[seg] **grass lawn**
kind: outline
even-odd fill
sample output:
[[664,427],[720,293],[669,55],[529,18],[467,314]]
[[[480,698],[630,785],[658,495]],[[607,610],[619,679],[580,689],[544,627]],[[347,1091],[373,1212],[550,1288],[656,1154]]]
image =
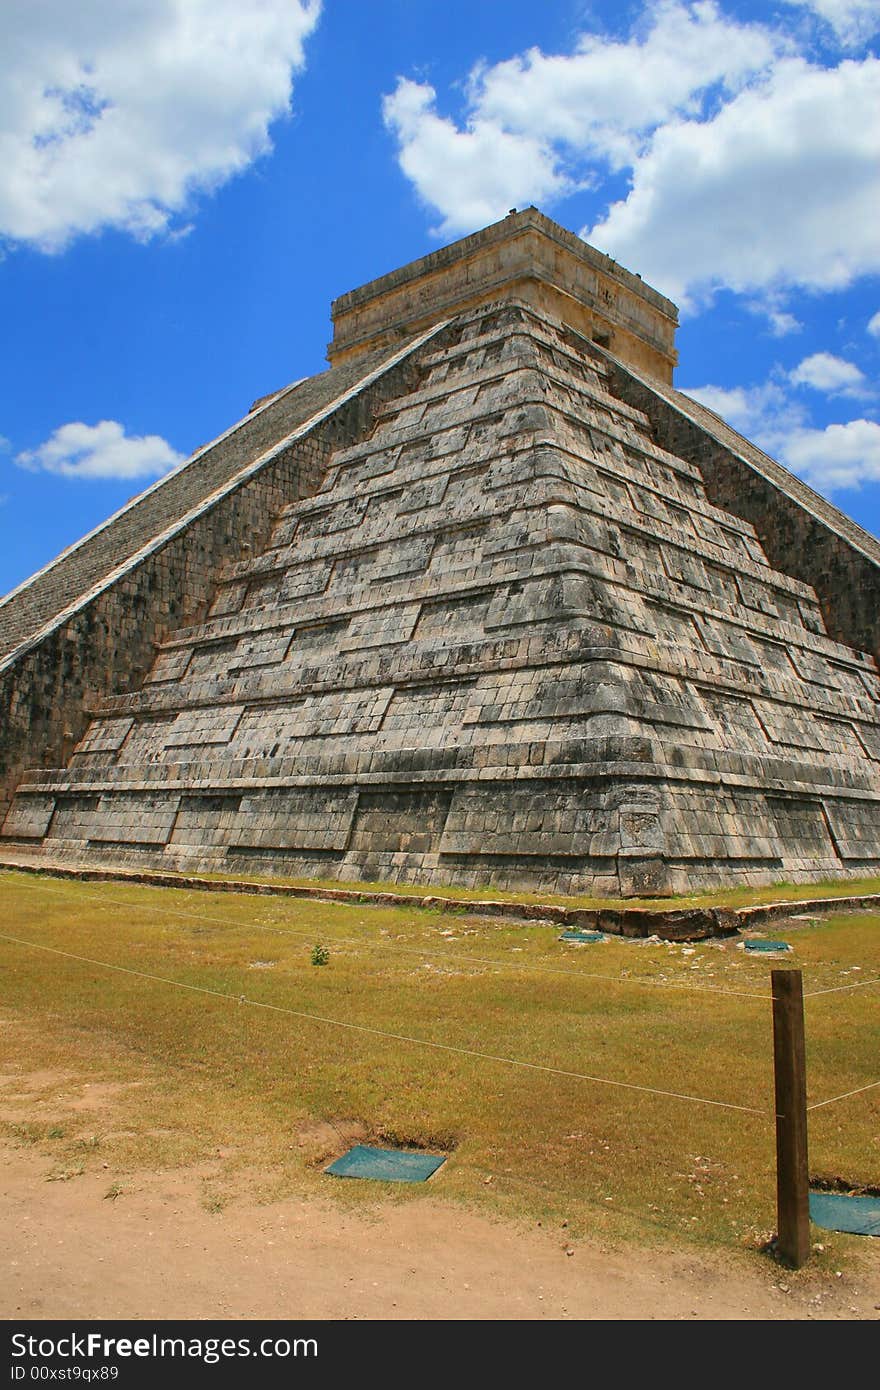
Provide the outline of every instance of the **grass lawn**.
[[[321,1170],[350,1137],[447,1150],[451,1156],[430,1189],[508,1216],[569,1222],[570,1234],[754,1248],[773,1231],[775,1197],[769,968],[782,962],[803,968],[807,1008],[809,1102],[816,1103],[880,1079],[880,948],[880,914],[858,913],[772,926],[796,947],[784,962],[748,957],[734,940],[677,945],[612,940],[593,946],[566,946],[550,926],[444,914],[416,907],[379,907],[56,880],[8,872],[0,874],[0,1134],[51,1155],[59,1180],[106,1166],[109,1189],[124,1189],[126,1172],[217,1159],[203,1200],[216,1209],[245,1188],[268,1198],[313,1191],[339,1202],[418,1201],[428,1189],[336,1182]],[[880,1186],[880,1091],[879,1087],[810,1113],[811,1172]],[[858,1238],[816,1233],[838,1267]],[[326,965],[311,963],[317,942],[329,952]]]

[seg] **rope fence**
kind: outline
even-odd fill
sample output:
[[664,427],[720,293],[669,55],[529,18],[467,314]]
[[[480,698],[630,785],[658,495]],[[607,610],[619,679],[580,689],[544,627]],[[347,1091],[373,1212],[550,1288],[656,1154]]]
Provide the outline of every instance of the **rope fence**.
[[[430,1049],[454,1053],[496,1063],[659,1096],[756,1115],[772,1115],[774,1110],[748,1106],[567,1070],[391,1032],[234,995],[78,955],[24,939],[0,934],[0,939],[89,964],[175,987],[321,1023]],[[366,943],[363,937],[335,936],[334,942],[357,946],[366,944],[382,950],[427,959],[476,964],[494,970],[553,976],[575,981],[580,979],[603,980],[622,985],[690,991],[770,1002],[771,994],[726,989],[692,983],[626,976],[518,962],[500,962],[471,954],[428,950],[374,938]],[[110,907],[160,914],[168,918],[215,924],[228,928],[255,929],[280,936],[312,941],[314,932],[253,921],[243,922],[233,917],[192,912],[160,905],[133,903],[80,889],[79,894],[106,911]],[[804,1000],[880,984],[879,977],[804,992]],[[808,1111],[823,1108],[879,1087],[880,1080],[808,1105]],[[27,883],[30,888],[57,896],[66,896],[65,890],[41,882]]]
[[411,1036],[287,1007],[193,984],[80,955],[0,932],[1,940],[123,974],[242,1005],[259,1008],[301,1019],[398,1042],[556,1076],[698,1104],[766,1117],[773,1112],[765,1109],[602,1077]]
[[[468,964],[511,974],[564,978],[570,981],[600,980],[642,988],[666,988],[772,1002],[775,1104],[761,1107],[570,1069],[454,1043],[438,1041],[263,1000],[76,953],[0,931],[1,942],[198,996],[262,1010],[328,1028],[494,1065],[677,1102],[774,1120],[776,1130],[778,1258],[798,1269],[810,1254],[810,1223],[807,1130],[807,1114],[880,1089],[880,1078],[807,1105],[803,1000],[845,993],[880,985],[880,976],[804,991],[801,969],[772,969],[770,995],[682,981],[568,969],[530,962],[492,959],[465,952],[438,951],[373,937],[330,935],[333,944],[373,948],[420,959]],[[80,896],[97,905],[100,913],[122,908],[178,920],[312,941],[315,931],[193,912],[152,903],[134,903],[80,890]],[[544,1185],[502,1170],[492,1176],[544,1189]],[[60,897],[67,897],[67,891],[39,882],[33,889]]]
[[825,1100],[813,1103],[807,1106],[807,1112],[824,1107],[876,1088],[880,1086],[880,1079],[837,1096],[832,1097]]

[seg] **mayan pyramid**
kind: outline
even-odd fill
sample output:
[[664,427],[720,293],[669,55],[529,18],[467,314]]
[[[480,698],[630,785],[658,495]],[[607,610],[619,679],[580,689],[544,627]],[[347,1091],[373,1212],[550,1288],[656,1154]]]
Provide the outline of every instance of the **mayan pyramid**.
[[337,299],[329,371],[276,394],[0,603],[4,850],[78,862],[362,880],[400,880],[628,895],[709,885],[837,878],[880,872],[880,543],[672,384],[676,307],[631,274],[531,208]]

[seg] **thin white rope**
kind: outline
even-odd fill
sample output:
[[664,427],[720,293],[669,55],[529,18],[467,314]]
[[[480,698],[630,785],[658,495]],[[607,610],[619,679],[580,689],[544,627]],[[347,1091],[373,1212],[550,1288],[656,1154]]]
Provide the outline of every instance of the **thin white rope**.
[[[549,974],[569,979],[598,979],[621,985],[689,991],[770,1002],[772,995],[721,988],[693,983],[651,979],[647,977],[625,977],[603,973],[508,961],[501,962],[472,955],[401,946],[397,943],[359,937],[341,937],[337,935],[334,941],[361,946],[366,944],[382,949],[438,960],[481,964],[497,970],[516,970],[524,973]],[[109,903],[118,907],[200,922],[212,922],[220,925],[262,930],[285,936],[295,936],[311,940],[315,933],[255,921],[243,922],[233,918],[194,912],[152,904],[134,903],[90,892],[76,885],[82,896],[101,905]],[[27,885],[58,896],[64,896],[64,890],[39,882]],[[329,905],[351,906],[337,903],[330,899],[314,900]]]
[[813,990],[805,993],[804,998],[812,998],[817,996],[846,991],[880,984],[880,977],[876,977],[865,981],[858,981],[843,985]]
[[213,997],[347,1030],[454,1054],[582,1081],[766,1117],[770,1112],[763,1109],[575,1072],[504,1056],[386,1031],[372,1026],[359,1024],[298,1010],[175,980],[170,978],[91,958],[0,932],[2,940],[97,967]]
[[880,1080],[873,1082],[842,1094],[807,1106],[808,1111],[814,1110],[865,1092],[880,1086]]

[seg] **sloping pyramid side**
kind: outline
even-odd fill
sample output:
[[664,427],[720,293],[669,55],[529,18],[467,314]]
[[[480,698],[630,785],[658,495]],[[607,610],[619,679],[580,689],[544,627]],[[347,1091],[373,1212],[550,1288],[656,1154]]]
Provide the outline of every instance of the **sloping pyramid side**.
[[105,702],[65,771],[32,772],[17,794],[3,834],[67,857],[214,870],[276,872],[348,879],[405,879],[615,894],[850,875],[880,870],[880,682],[874,660],[827,638],[813,589],[771,569],[751,525],[709,504],[699,470],[655,445],[646,416],[610,393],[607,369],[579,338],[524,306],[506,304],[461,320],[440,349],[423,349],[419,389],[387,405],[370,438],[334,454],[319,492],[279,515],[268,549],[229,567],[206,622],[165,641],[143,690]]

